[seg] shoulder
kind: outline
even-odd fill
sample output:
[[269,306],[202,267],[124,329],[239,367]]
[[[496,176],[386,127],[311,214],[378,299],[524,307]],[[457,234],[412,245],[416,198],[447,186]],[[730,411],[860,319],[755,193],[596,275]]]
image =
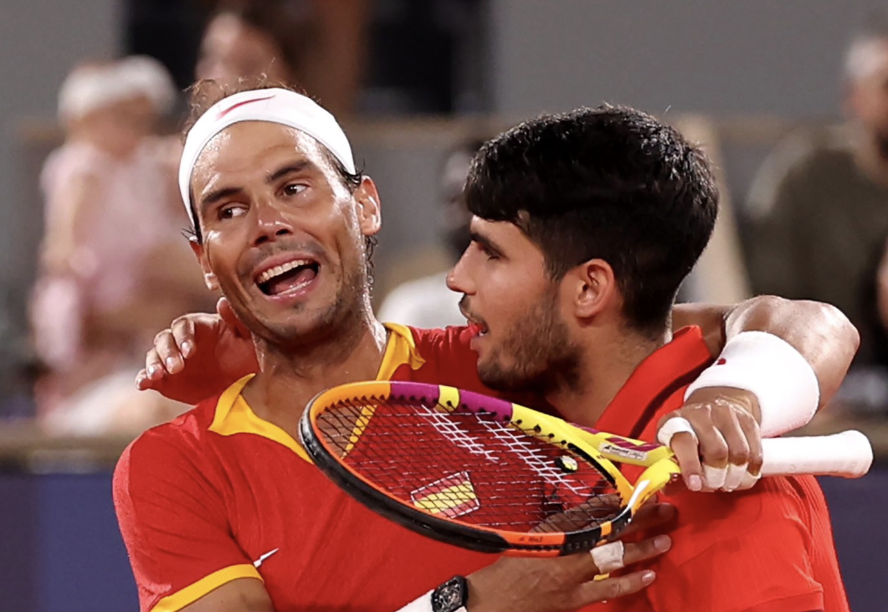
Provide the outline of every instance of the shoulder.
[[397,380],[408,380],[433,384],[442,384],[482,393],[492,393],[480,381],[477,370],[477,354],[471,349],[471,341],[475,334],[474,329],[463,326],[453,326],[440,329],[428,329],[399,326],[408,331],[412,340],[414,353],[418,358],[410,371],[403,366],[395,371],[393,378]]
[[768,162],[789,169],[813,166],[821,164],[840,163],[849,161],[852,155],[850,134],[845,129],[837,127],[831,127],[812,130],[799,130],[789,135],[777,145],[768,158]]
[[666,497],[678,507],[679,525],[674,534],[672,549],[659,566],[661,588],[651,592],[653,599],[666,607],[670,597],[678,596],[672,587],[695,588],[695,596],[703,609],[770,610],[778,600],[783,610],[814,610],[823,608],[823,590],[812,564],[813,534],[807,517],[809,500],[803,499],[792,478],[767,478],[748,492],[727,494],[683,492]]
[[679,564],[703,555],[710,560],[717,558],[724,567],[745,565],[768,548],[768,542],[778,541],[793,545],[794,549],[774,554],[778,573],[781,566],[792,567],[796,564],[781,564],[778,560],[793,557],[804,558],[810,550],[812,536],[811,515],[826,507],[822,496],[812,495],[819,488],[812,477],[768,477],[761,480],[754,488],[742,493],[694,493],[682,490],[666,497],[679,508],[679,531],[685,532],[682,537],[676,533],[676,550],[669,553]]
[[149,490],[159,487],[172,487],[185,484],[189,474],[197,475],[204,472],[208,458],[207,447],[210,443],[209,428],[217,399],[213,398],[201,403],[173,420],[145,431],[124,450],[114,471],[113,486],[115,501],[120,502],[137,496],[139,491]]
[[445,328],[431,329],[408,327],[415,343],[417,352],[425,360],[433,360],[440,363],[447,363],[453,361],[469,360],[470,364],[474,369],[477,355],[471,348],[471,341],[475,334],[473,329],[463,326],[450,326]]
[[834,177],[838,175],[856,175],[855,166],[848,133],[844,128],[833,127],[814,130],[800,130],[791,134],[778,144],[764,161],[750,189],[750,205],[754,216],[767,215],[777,194],[784,194],[800,187],[821,185],[825,177]]

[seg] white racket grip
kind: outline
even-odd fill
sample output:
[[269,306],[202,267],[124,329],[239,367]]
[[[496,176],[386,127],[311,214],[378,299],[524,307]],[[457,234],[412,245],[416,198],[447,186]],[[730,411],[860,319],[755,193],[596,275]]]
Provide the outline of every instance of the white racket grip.
[[855,478],[865,475],[869,470],[873,461],[873,451],[869,439],[860,431],[850,430],[839,433],[825,436],[794,437],[767,439],[762,439],[763,455],[762,476],[772,476],[802,474],[838,476],[848,478]]

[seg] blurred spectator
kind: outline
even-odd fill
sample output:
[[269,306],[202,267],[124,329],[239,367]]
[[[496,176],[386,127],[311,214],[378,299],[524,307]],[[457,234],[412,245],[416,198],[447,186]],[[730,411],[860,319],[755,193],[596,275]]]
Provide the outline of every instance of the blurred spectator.
[[166,70],[148,57],[130,57],[116,62],[78,66],[66,79],[59,94],[59,114],[66,131],[66,142],[47,159],[41,178],[45,201],[45,233],[41,248],[40,272],[33,292],[30,310],[36,352],[48,371],[39,381],[36,393],[39,413],[48,430],[60,433],[99,433],[121,429],[134,431],[170,417],[180,408],[159,396],[138,393],[132,380],[152,335],[177,315],[206,305],[207,297],[184,240],[176,234],[188,225],[174,185],[178,143],[154,135],[155,124],[176,95]]
[[366,54],[366,24],[370,0],[229,0],[219,4],[204,33],[196,73],[198,79],[210,78],[225,83],[265,74],[272,79],[299,86],[337,116],[348,114],[353,110],[359,87]]
[[[465,319],[459,311],[458,303],[462,295],[451,291],[446,286],[447,271],[403,283],[391,290],[378,311],[379,320],[398,323],[417,327],[430,328],[465,324]],[[451,258],[454,265],[470,242],[469,229],[470,216],[465,204],[463,190],[472,159],[485,140],[471,139],[461,144],[448,155],[441,172],[440,185],[442,199],[437,217],[439,231]]]
[[856,364],[871,364],[878,358],[880,330],[873,327],[875,269],[888,232],[888,17],[883,15],[869,21],[866,28],[857,34],[848,49],[844,72],[844,108],[847,120],[843,126],[813,134],[794,135],[768,158],[752,187],[750,207],[752,226],[748,236],[749,269],[754,292],[826,301],[840,307],[861,331],[862,341]]

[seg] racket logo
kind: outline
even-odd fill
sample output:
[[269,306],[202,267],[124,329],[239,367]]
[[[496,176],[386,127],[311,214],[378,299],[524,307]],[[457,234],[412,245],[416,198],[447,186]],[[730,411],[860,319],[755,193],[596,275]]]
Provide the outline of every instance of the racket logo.
[[645,461],[648,455],[647,451],[641,450],[637,447],[622,446],[608,442],[606,442],[601,444],[599,448],[600,452],[625,458],[626,459],[638,461]]
[[466,470],[445,477],[415,490],[410,493],[411,501],[415,507],[435,515],[451,519],[468,514],[480,508],[480,502],[476,494],[470,475]]

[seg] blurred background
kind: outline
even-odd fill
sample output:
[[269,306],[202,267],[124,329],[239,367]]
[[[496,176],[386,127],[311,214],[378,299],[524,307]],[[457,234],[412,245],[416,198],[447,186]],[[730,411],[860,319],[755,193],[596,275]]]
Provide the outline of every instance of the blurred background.
[[880,460],[870,477],[852,482],[824,479],[853,611],[884,610],[880,577],[888,536],[879,516],[888,504],[888,268],[888,30],[887,5],[870,0],[792,0],[740,3],[566,0],[383,0],[36,0],[5,3],[0,12],[0,467],[0,611],[137,610],[134,585],[110,502],[110,474],[120,450],[141,430],[186,408],[136,391],[132,381],[154,334],[182,312],[213,309],[180,231],[188,226],[174,187],[178,129],[186,110],[182,91],[198,77],[230,79],[264,73],[302,87],[338,116],[352,141],[357,161],[377,181],[385,222],[376,256],[375,300],[382,319],[432,327],[461,322],[442,277],[466,242],[459,193],[471,156],[483,140],[527,117],[607,102],[632,105],[664,118],[702,144],[719,167],[723,207],[714,240],[681,293],[681,299],[730,303],[761,292],[835,303],[862,331],[862,349],[844,388],[808,431],[820,433],[856,426],[871,435]]

